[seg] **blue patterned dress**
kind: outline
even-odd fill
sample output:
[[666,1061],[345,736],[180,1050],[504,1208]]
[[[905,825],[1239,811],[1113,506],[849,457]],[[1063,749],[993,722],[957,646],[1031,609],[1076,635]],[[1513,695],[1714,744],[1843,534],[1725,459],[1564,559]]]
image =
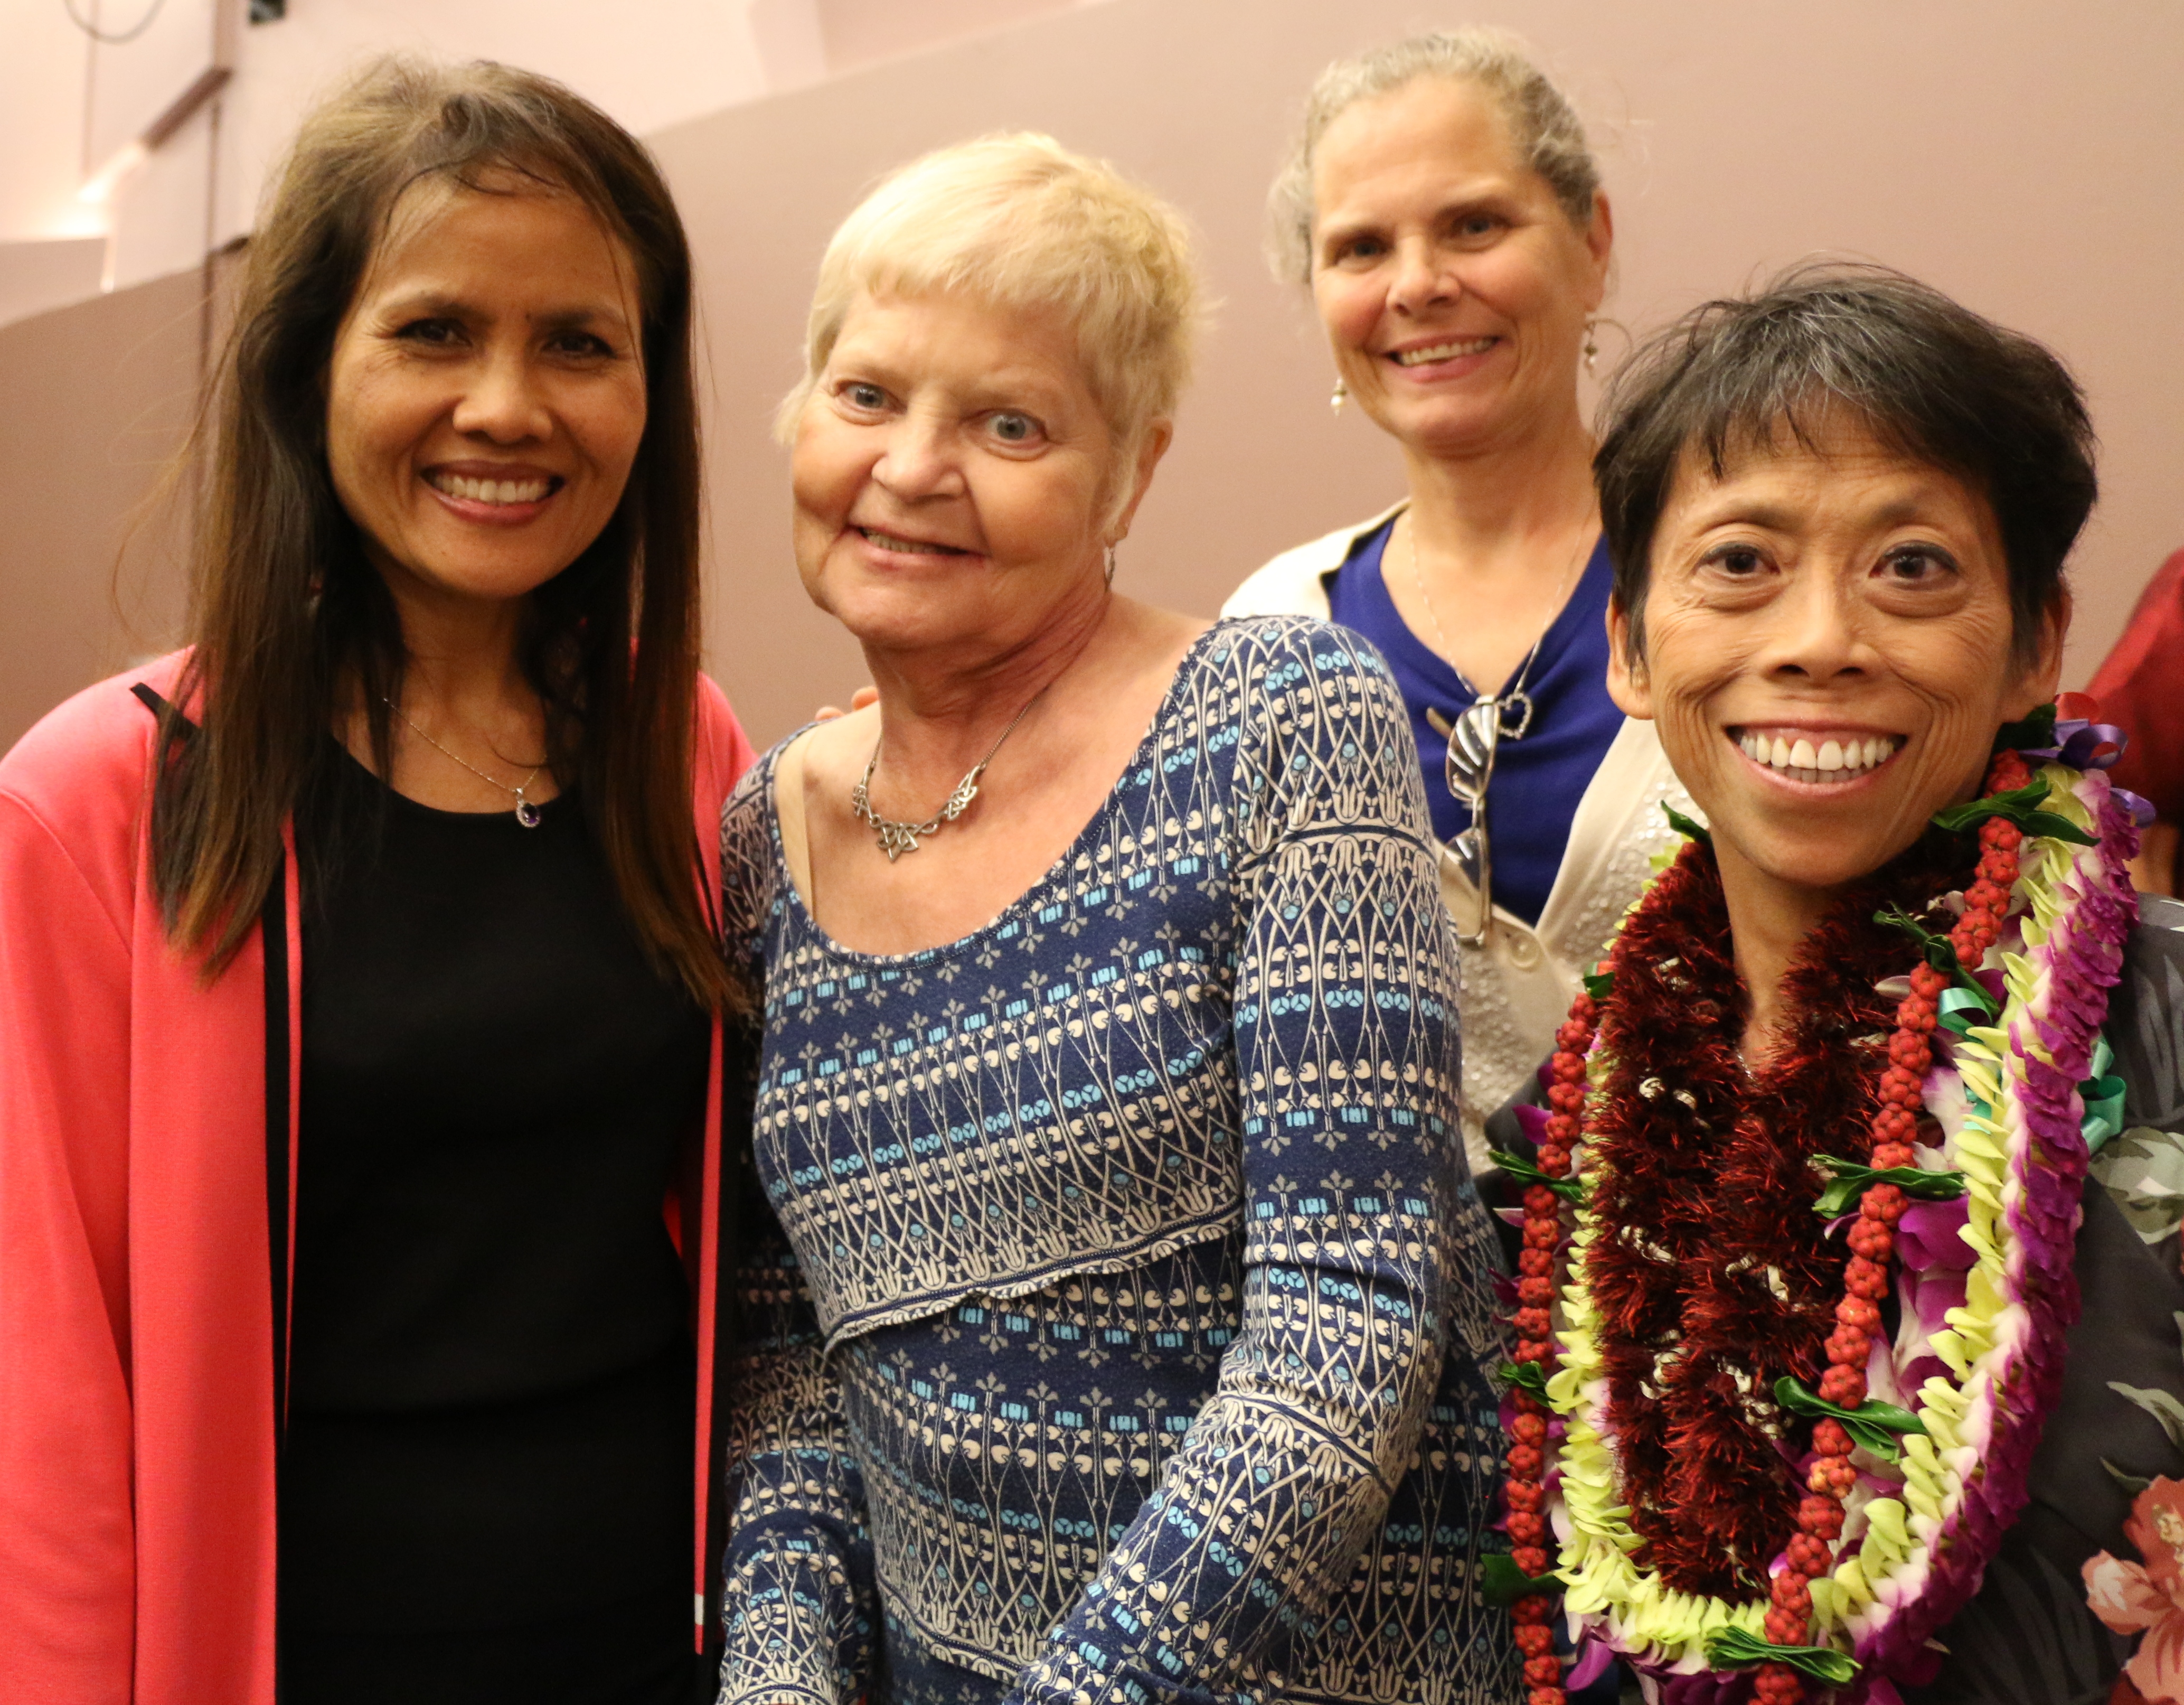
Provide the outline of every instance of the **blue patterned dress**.
[[1493,1705],[1520,1697],[1506,1616],[1483,1605],[1477,1567],[1496,1538],[1495,1239],[1460,1158],[1452,957],[1406,710],[1379,656],[1330,625],[1280,617],[1220,623],[1195,644],[1124,775],[1069,851],[994,922],[946,947],[891,957],[844,951],[808,914],[783,864],[771,789],[778,750],[749,772],[724,817],[727,936],[765,979],[764,1036],[752,1085],[753,1176],[743,1218],[737,1418],[729,1444],[724,1701],[938,1705],[1350,1701]]

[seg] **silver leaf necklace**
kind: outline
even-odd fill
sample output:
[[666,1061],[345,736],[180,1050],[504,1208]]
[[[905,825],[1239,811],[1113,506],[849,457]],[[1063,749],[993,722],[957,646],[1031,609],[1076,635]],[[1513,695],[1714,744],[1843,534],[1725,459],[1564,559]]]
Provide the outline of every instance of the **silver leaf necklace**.
[[1042,686],[1009,723],[983,758],[963,776],[939,810],[924,822],[913,824],[889,819],[875,812],[869,803],[869,785],[879,758],[884,730],[877,740],[862,775],[851,790],[850,802],[853,813],[873,829],[879,846],[891,864],[905,853],[918,850],[921,840],[936,834],[942,827],[956,820],[977,797],[982,776],[1004,743],[1047,690]]

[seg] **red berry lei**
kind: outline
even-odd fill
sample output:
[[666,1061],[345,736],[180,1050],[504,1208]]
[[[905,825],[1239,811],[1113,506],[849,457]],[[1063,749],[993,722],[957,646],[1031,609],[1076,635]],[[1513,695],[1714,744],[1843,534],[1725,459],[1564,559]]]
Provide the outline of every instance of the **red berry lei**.
[[[1853,1410],[1867,1399],[1866,1370],[1888,1293],[1896,1226],[1908,1204],[1896,1185],[1878,1182],[1866,1188],[1847,1238],[1851,1252],[1818,1395],[1826,1402]],[[1831,1570],[1844,1525],[1843,1498],[1856,1483],[1851,1434],[1831,1417],[1816,1423],[1812,1438],[1816,1452],[1781,1569],[1774,1575],[1765,1628],[1774,1645],[1803,1646],[1813,1635],[1811,1581]],[[1911,1165],[1941,994],[1951,985],[1948,975],[1922,961],[1911,973],[1911,991],[1898,1007],[1870,1129],[1869,1166],[1877,1172]],[[1561,1198],[1544,1182],[1526,1188],[1514,1325],[1518,1367],[1553,1372],[1552,1309],[1566,1239]],[[1528,1577],[1543,1577],[1549,1568],[1542,1478],[1548,1463],[1549,1406],[1522,1385],[1515,1387],[1506,1483],[1513,1563]],[[1573,1151],[1584,1134],[1588,1062],[1602,1011],[1591,992],[1580,992],[1558,1031],[1549,1069],[1548,1116],[1535,1161],[1540,1172],[1556,1181],[1572,1177]],[[1997,939],[2018,874],[2022,830],[1998,816],[1980,829],[1981,859],[1950,942],[1962,965],[1976,967]],[[1517,1599],[1511,1610],[1532,1705],[1567,1705],[1561,1663],[1552,1647],[1553,1596],[1535,1592]],[[1806,1697],[1804,1679],[1786,1663],[1764,1663],[1756,1673],[1755,1698],[1762,1705],[1792,1705]],[[1989,795],[2025,786],[2031,770],[2017,752],[1997,753],[1986,778]]]

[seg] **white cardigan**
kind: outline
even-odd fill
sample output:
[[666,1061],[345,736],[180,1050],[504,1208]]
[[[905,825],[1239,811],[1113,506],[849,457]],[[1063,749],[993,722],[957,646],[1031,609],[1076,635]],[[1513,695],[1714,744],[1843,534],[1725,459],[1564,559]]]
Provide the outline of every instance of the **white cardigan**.
[[[1626,718],[1577,805],[1563,860],[1536,927],[1496,906],[1486,944],[1462,951],[1460,1004],[1463,1050],[1465,1143],[1474,1175],[1490,1171],[1482,1123],[1552,1051],[1554,1034],[1579,987],[1651,872],[1652,855],[1680,844],[1662,809],[1664,802],[1695,819],[1699,814],[1670,768],[1651,723]],[[1222,607],[1224,618],[1294,612],[1329,618],[1328,579],[1347,558],[1355,543],[1402,510],[1401,503],[1379,516],[1284,552],[1250,577]],[[1476,914],[1470,886],[1453,856],[1443,851],[1442,890],[1451,908]]]

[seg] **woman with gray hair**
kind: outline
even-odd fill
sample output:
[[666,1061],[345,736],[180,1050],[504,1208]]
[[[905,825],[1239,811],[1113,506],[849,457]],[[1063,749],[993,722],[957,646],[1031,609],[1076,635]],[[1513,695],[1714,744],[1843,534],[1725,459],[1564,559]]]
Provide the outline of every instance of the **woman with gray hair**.
[[1465,1132],[1474,1171],[1489,1165],[1479,1126],[1546,1053],[1579,978],[1671,836],[1661,804],[1688,805],[1648,725],[1624,718],[1607,697],[1605,623],[1610,577],[1588,463],[1593,441],[1579,401],[1579,366],[1595,364],[1595,317],[1607,288],[1613,233],[1610,210],[1580,124],[1566,99],[1505,31],[1472,28],[1411,38],[1329,66],[1312,91],[1301,135],[1270,198],[1271,256],[1282,276],[1309,288],[1336,361],[1335,410],[1352,403],[1399,446],[1408,494],[1395,508],[1277,556],[1236,591],[1224,614],[1293,612],[1330,618],[1368,637],[1391,665],[1421,752],[1440,858],[1440,886],[1462,944]]
[[794,735],[754,768],[723,818],[726,938],[764,1000],[753,1056],[736,1426],[729,1446],[724,1700],[916,1702],[1506,1701],[1516,1687],[1513,1643],[1479,1590],[1496,1495],[1492,1233],[1465,1174],[1457,1134],[1453,964],[1402,701],[1372,650],[1325,623],[1283,616],[1208,625],[1117,595],[1111,566],[1169,438],[1198,308],[1181,221],[1144,191],[1041,137],[998,137],[928,155],[883,183],[840,227],[821,266],[803,383],[788,400],[798,564],[809,593],[863,645],[879,704]]

